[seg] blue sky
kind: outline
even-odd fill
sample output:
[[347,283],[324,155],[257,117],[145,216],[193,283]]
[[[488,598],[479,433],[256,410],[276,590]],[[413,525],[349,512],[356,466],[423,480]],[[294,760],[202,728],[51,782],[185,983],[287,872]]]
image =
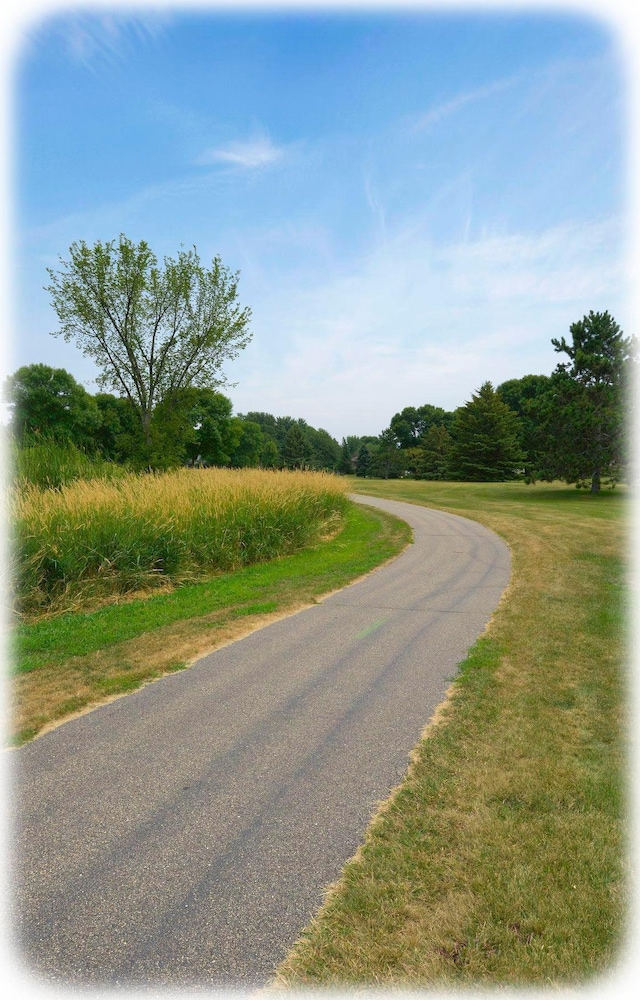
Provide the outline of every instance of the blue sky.
[[194,244],[204,260],[218,253],[232,270],[240,270],[240,300],[252,309],[253,342],[226,370],[235,413],[260,410],[303,418],[336,436],[379,433],[400,408],[429,403],[453,410],[483,383],[551,371],[559,359],[550,342],[591,309],[609,310],[626,330],[632,318],[625,283],[628,237],[628,83],[621,43],[612,24],[579,9],[470,7],[417,9],[187,8],[56,8],[32,23],[14,54],[12,172],[13,337],[8,369],[38,361],[67,369],[92,392],[96,371],[75,347],[49,335],[57,323],[46,292],[47,273],[74,240],[146,239],[161,259]]

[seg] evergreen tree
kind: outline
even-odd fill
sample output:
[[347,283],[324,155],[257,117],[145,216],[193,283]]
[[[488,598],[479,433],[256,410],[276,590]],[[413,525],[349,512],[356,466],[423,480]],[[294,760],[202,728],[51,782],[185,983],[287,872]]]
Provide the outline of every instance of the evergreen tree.
[[366,444],[362,444],[357,455],[356,466],[356,476],[361,477],[368,477],[371,473],[371,455]]
[[294,422],[289,428],[286,434],[281,454],[284,465],[288,468],[293,469],[301,469],[305,467],[309,457],[310,448],[307,441],[300,426]]
[[449,474],[450,459],[452,442],[451,437],[444,425],[431,425],[420,450],[422,457],[418,467],[422,478],[429,480],[446,480]]
[[352,455],[347,440],[343,437],[341,447],[340,458],[338,464],[337,471],[342,474],[347,475],[352,475],[354,471],[354,464],[352,461]]
[[603,476],[608,476],[614,481],[621,475],[627,459],[626,419],[629,415],[631,379],[637,358],[637,345],[634,338],[625,337],[619,326],[608,312],[598,313],[591,312],[570,326],[571,342],[567,342],[564,337],[552,340],[555,350],[568,356],[569,361],[558,365],[552,377],[552,390],[541,408],[540,421],[543,434],[544,478],[557,476],[571,482],[590,481],[591,493],[599,492]]
[[471,481],[501,481],[515,478],[524,461],[519,441],[520,428],[517,415],[507,406],[490,382],[485,382],[469,402],[455,411],[451,432],[451,477],[456,480]]

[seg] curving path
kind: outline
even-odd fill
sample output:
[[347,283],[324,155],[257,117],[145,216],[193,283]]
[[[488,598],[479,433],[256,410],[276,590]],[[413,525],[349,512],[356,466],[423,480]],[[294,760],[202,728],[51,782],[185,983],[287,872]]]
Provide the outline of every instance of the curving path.
[[489,530],[469,520],[410,504],[356,497],[404,518],[413,526],[415,543],[393,562],[312,607],[273,624],[207,656],[185,672],[174,674],[72,721],[12,753],[13,848],[13,920],[16,954],[37,979],[88,986],[254,987],[263,985],[323,900],[323,891],[360,844],[375,806],[401,778],[420,733],[444,695],[458,663],[488,621],[509,578],[509,548]]

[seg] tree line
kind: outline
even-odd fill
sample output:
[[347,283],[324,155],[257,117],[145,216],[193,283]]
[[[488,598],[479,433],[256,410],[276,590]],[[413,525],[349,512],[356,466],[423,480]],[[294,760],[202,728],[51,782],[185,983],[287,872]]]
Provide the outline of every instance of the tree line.
[[103,391],[91,396],[68,372],[41,364],[23,366],[6,380],[5,394],[11,410],[11,433],[19,447],[41,440],[61,441],[106,460],[141,469],[167,469],[180,465],[320,469],[364,476],[481,481],[560,479],[599,490],[604,481],[614,482],[628,475],[628,434],[632,375],[637,359],[636,340],[625,336],[609,312],[589,314],[570,326],[570,340],[552,339],[555,351],[566,357],[550,375],[529,375],[497,385],[485,381],[467,403],[450,412],[431,404],[404,408],[379,435],[343,438],[341,445],[325,430],[313,428],[302,419],[257,412],[233,415],[231,401],[220,390],[227,384],[222,365],[250,343],[250,310],[238,302],[238,277],[217,257],[205,268],[194,247],[160,263],[145,241],[135,244],[122,234],[117,242],[73,243],[58,272],[49,268],[51,301],[60,325],[52,334],[73,342],[99,366],[98,384]]
[[494,386],[487,380],[464,405],[451,412],[429,404],[406,408],[392,417],[390,424],[379,436],[356,443],[343,442],[340,469],[361,476],[395,477],[404,475],[431,480],[502,481],[523,477],[527,482],[563,480],[598,492],[605,481],[611,484],[629,477],[629,429],[632,418],[632,385],[638,354],[635,339],[625,336],[609,312],[592,312],[570,326],[570,340],[552,338],[554,349],[569,359],[558,364],[552,375],[529,375]]
[[38,363],[21,367],[6,380],[5,394],[11,413],[9,431],[18,448],[44,442],[71,445],[88,455],[135,469],[165,470],[181,466],[204,466],[282,468],[336,471],[340,454],[340,445],[327,431],[310,426],[305,420],[259,412],[233,415],[232,401],[219,391],[205,387],[188,387],[155,405],[145,429],[133,402],[126,397],[105,393],[90,394],[67,370]]

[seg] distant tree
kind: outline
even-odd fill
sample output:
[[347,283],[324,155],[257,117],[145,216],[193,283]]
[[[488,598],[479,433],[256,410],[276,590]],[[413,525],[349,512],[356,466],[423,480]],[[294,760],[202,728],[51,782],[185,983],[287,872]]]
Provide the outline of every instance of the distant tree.
[[546,446],[542,428],[543,423],[542,412],[547,405],[545,401],[552,388],[552,380],[550,376],[529,374],[519,379],[508,380],[497,387],[496,391],[507,405],[517,414],[520,422],[520,444],[524,454],[524,463],[525,477],[529,482],[540,477],[540,472],[545,463],[544,452]]
[[234,417],[230,421],[233,444],[230,463],[233,468],[246,468],[259,466],[264,442],[264,438],[259,425],[251,420]]
[[194,436],[187,450],[187,458],[192,463],[200,462],[209,466],[227,466],[231,459],[230,424],[232,417],[232,404],[230,399],[220,392],[207,387],[189,389],[192,401],[190,409],[190,420],[195,432]]
[[446,428],[442,425],[432,425],[423,441],[421,449],[421,461],[419,467],[421,478],[429,480],[446,480],[449,474],[452,440]]
[[252,411],[245,414],[238,414],[242,419],[246,419],[258,424],[263,434],[273,439],[277,443],[279,439],[276,418],[272,414],[260,411]]
[[286,467],[290,469],[300,469],[305,468],[310,456],[310,448],[307,440],[301,428],[297,423],[293,423],[288,429],[281,452],[283,462]]
[[47,287],[61,326],[54,334],[76,342],[84,354],[95,360],[101,372],[97,383],[125,395],[138,410],[147,449],[152,450],[152,416],[157,405],[173,398],[186,387],[223,385],[222,363],[235,356],[250,340],[248,329],[250,310],[239,306],[237,296],[238,274],[230,272],[216,256],[209,269],[202,265],[195,249],[180,252],[176,259],[165,258],[163,268],[145,241],[136,244],[121,234],[118,242],[97,242],[91,247],[82,241],[71,244],[68,261],[60,258],[61,270],[47,269],[52,283]]
[[367,477],[371,475],[371,455],[366,444],[362,444],[357,455],[355,472],[357,477]]
[[35,435],[69,442],[84,450],[97,451],[96,433],[100,424],[100,414],[95,399],[64,369],[37,363],[20,368],[5,380],[4,395],[11,411],[10,426],[14,436],[21,444]]
[[415,447],[420,444],[432,426],[445,426],[449,428],[453,418],[453,414],[439,407],[427,403],[419,407],[407,407],[392,417],[390,428],[395,434],[401,448],[408,448]]
[[355,470],[355,462],[348,444],[347,440],[343,437],[337,471],[344,475],[352,475]]
[[397,478],[405,468],[404,455],[401,451],[399,441],[393,430],[390,426],[381,432],[378,438],[376,449],[371,455],[371,475],[382,478]]
[[144,442],[138,412],[127,398],[105,393],[99,393],[94,396],[100,416],[100,423],[96,432],[96,441],[101,454],[106,460],[121,463],[139,464],[144,452]]
[[570,482],[589,481],[592,494],[599,492],[603,476],[608,476],[614,481],[620,476],[627,459],[627,421],[630,410],[630,390],[632,375],[638,356],[637,343],[634,338],[624,336],[622,330],[608,312],[598,313],[592,311],[570,327],[571,341],[567,342],[564,337],[552,340],[555,350],[568,356],[569,361],[558,365],[554,373],[552,391],[543,412],[543,424],[546,434],[544,453],[544,477],[556,475]]
[[452,443],[450,457],[451,479],[467,481],[501,481],[515,478],[522,466],[523,456],[519,440],[520,430],[518,417],[494,390],[491,382],[485,382],[469,402],[456,410],[451,430]]
[[274,439],[263,432],[263,443],[260,455],[260,464],[263,468],[272,469],[276,469],[280,467],[281,463],[280,454],[276,443]]
[[335,471],[340,460],[340,447],[335,439],[325,430],[321,428],[317,429],[307,425],[303,431],[310,448],[310,464],[312,468],[327,471]]

